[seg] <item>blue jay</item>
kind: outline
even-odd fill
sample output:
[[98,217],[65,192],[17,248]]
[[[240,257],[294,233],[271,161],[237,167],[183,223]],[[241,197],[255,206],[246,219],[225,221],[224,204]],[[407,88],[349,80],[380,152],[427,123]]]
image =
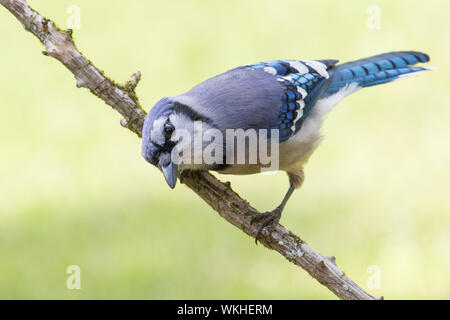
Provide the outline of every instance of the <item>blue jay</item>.
[[[389,82],[430,68],[411,66],[420,63],[429,62],[429,56],[421,52],[408,51],[387,53],[337,65],[338,60],[281,60],[262,62],[238,67],[204,81],[184,94],[163,98],[151,109],[145,120],[142,135],[142,155],[146,160],[160,169],[170,187],[174,188],[180,171],[185,169],[198,170],[212,170],[224,174],[251,174],[260,172],[263,166],[260,161],[252,164],[221,161],[210,163],[190,161],[173,162],[173,154],[176,146],[182,142],[177,132],[184,130],[194,135],[198,133],[194,123],[201,122],[203,130],[214,129],[224,132],[229,129],[257,129],[278,130],[279,154],[279,164],[278,169],[286,172],[289,179],[289,188],[280,205],[271,211],[255,214],[251,222],[260,222],[256,238],[256,242],[264,227],[270,233],[279,220],[284,207],[295,189],[300,187],[304,180],[304,166],[321,140],[320,128],[325,115],[343,98],[361,88]],[[189,141],[183,148],[205,149],[206,143],[196,144]],[[220,147],[226,155],[236,151],[234,145],[230,147],[224,142]],[[187,157],[193,158],[191,152],[186,152]]]

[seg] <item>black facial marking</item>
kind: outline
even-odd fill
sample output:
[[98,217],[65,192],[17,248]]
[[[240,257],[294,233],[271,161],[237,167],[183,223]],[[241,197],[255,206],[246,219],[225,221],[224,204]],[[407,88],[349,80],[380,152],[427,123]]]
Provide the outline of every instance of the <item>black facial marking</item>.
[[181,113],[185,115],[194,121],[201,121],[207,123],[212,123],[211,119],[197,112],[187,105],[176,102],[173,102],[174,108],[174,112],[177,113]]
[[[162,133],[164,137],[164,143],[162,144],[152,141],[153,145],[159,150],[152,155],[151,162],[157,165],[161,153],[170,153],[175,146],[177,142],[171,141],[171,137],[173,133],[176,129],[168,117],[167,120],[164,124],[162,128]],[[171,114],[182,114],[186,116],[193,121],[201,121],[213,125],[212,119],[202,115],[187,105],[172,101],[170,101],[171,107]],[[224,161],[224,164],[220,164],[216,166],[217,169],[221,169],[227,167]]]
[[175,129],[173,125],[170,123],[169,118],[166,123],[165,123],[163,128],[163,132],[165,136],[166,140],[171,137],[172,134]]
[[158,148],[158,152],[154,152],[153,158],[159,159],[161,153],[171,152],[171,151],[176,144],[174,141],[171,141],[171,136],[175,129],[173,125],[170,122],[169,118],[168,118],[163,127],[163,131],[165,142],[164,140],[164,144],[160,144],[156,142],[152,141],[153,144]]
[[214,164],[212,169],[210,170],[217,171],[222,171],[229,167],[231,165],[224,163],[222,164]]

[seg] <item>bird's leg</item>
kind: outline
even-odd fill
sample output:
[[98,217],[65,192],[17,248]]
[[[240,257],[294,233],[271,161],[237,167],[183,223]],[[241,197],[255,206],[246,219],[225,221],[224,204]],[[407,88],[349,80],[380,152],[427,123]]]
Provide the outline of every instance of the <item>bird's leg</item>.
[[263,229],[267,227],[270,234],[272,232],[274,227],[279,221],[283,210],[287,202],[295,189],[294,183],[291,183],[289,188],[280,205],[272,211],[265,212],[259,213],[254,214],[251,220],[251,224],[257,221],[262,221],[255,237],[255,243],[257,244],[259,236]]

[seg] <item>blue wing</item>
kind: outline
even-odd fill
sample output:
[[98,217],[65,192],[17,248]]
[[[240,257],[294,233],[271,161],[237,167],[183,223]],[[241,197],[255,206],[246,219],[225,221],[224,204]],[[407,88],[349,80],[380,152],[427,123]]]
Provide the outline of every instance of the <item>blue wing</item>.
[[298,131],[321,93],[329,75],[327,70],[335,64],[337,60],[315,60],[309,61],[279,60],[250,64],[233,69],[209,79],[201,83],[182,95],[170,97],[175,101],[188,106],[212,121],[217,128],[222,129],[231,128],[279,129],[280,142],[284,141]]
[[177,96],[170,97],[170,99],[190,107],[198,113],[211,120],[218,129],[237,128],[247,129],[251,128],[260,129],[279,129],[281,143],[286,140],[301,129],[302,125],[318,99],[333,95],[350,84],[355,83],[360,87],[365,87],[387,82],[400,78],[404,75],[426,70],[426,68],[409,66],[421,62],[426,62],[430,59],[426,54],[412,51],[407,52],[392,52],[350,62],[335,66],[338,60],[309,60],[305,61],[289,60],[280,60],[255,63],[233,69],[204,81],[187,92]]
[[326,81],[329,77],[328,70],[338,62],[337,60],[318,60],[308,61],[286,60],[277,60],[257,63],[241,67],[239,68],[246,68],[259,69],[273,75],[283,88],[282,102],[277,121],[272,127],[279,129],[280,142],[284,141],[301,129],[302,124],[307,117],[318,98],[323,91]]

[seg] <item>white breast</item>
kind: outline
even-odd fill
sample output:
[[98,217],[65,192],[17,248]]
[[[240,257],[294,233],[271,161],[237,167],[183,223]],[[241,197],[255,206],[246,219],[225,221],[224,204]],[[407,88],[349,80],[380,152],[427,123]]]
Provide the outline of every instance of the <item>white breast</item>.
[[320,131],[323,121],[327,113],[331,111],[334,106],[346,96],[359,89],[357,82],[343,88],[335,94],[323,99],[318,100],[308,116],[305,120],[300,130],[292,137],[280,145],[280,169],[287,171],[294,171],[303,167],[319,144],[322,138]]

